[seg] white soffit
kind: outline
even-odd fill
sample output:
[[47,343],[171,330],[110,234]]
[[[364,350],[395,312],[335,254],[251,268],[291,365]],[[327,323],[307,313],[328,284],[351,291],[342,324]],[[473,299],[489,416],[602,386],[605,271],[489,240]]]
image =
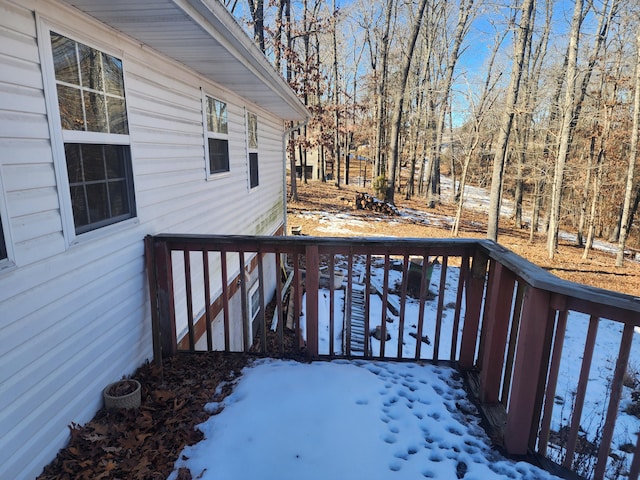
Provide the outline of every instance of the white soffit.
[[141,43],[183,64],[204,76],[260,106],[285,120],[303,120],[310,114],[284,80],[275,70],[233,17],[218,0],[108,0],[64,0],[69,4]]

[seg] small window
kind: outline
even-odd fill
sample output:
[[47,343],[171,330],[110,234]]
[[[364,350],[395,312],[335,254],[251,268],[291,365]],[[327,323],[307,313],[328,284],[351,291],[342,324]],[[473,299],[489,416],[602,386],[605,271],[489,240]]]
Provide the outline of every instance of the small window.
[[50,35],[56,84],[57,100],[64,144],[64,150],[75,233],[80,234],[131,218],[136,215],[125,96],[122,60],[51,31]]
[[5,241],[1,217],[0,220],[0,261],[5,260],[8,258],[8,254]]
[[259,185],[258,154],[258,126],[257,115],[249,112],[247,115],[247,125],[248,139],[247,137],[249,156],[249,182],[250,188],[254,188]]
[[251,320],[254,320],[260,311],[260,297],[259,282],[256,282],[254,286],[250,289],[249,294],[249,298],[250,312]]
[[205,95],[206,104],[207,146],[208,151],[209,173],[212,174],[230,171],[229,160],[229,149],[228,132],[227,109],[226,103],[211,97]]

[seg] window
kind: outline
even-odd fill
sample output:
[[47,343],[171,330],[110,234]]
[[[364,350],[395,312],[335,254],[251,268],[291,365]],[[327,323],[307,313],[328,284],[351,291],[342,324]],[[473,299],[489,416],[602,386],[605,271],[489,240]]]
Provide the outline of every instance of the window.
[[249,292],[249,296],[250,316],[253,321],[260,311],[260,297],[259,282],[256,282]]
[[136,215],[123,75],[122,60],[53,32],[50,32],[57,95],[75,233],[80,234],[131,218]]
[[230,171],[229,162],[228,128],[227,115],[227,105],[223,102],[206,95],[206,109],[207,140],[209,168],[210,174]]
[[0,219],[0,261],[5,260],[8,258],[8,254],[5,241],[1,217]]
[[259,183],[258,162],[258,128],[257,115],[249,112],[247,115],[247,122],[249,161],[249,180],[250,188],[258,187]]

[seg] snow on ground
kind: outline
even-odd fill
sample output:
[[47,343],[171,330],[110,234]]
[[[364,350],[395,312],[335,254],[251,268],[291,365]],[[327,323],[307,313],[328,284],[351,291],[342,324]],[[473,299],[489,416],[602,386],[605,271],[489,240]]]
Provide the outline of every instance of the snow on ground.
[[[581,436],[594,445],[598,445],[607,410],[611,382],[622,336],[622,324],[604,319],[600,319],[581,422]],[[569,312],[559,376],[552,418],[552,430],[557,432],[568,427],[573,410],[590,316],[576,312]],[[624,412],[631,401],[632,388],[624,387],[619,414],[613,436],[612,452],[620,457],[629,467],[632,457],[622,449],[636,443],[636,433],[640,431],[640,419]],[[456,296],[460,269],[450,265],[447,269],[446,288],[443,301],[442,328],[439,357],[449,359],[453,331]],[[416,334],[419,315],[419,301],[409,298],[406,309],[402,354],[403,358],[414,358],[416,349],[416,338],[410,334]],[[421,342],[420,359],[432,359],[433,355],[438,299],[436,295],[425,302],[423,334],[429,338],[430,343]],[[320,330],[319,353],[329,354],[329,290],[322,290],[320,295],[319,316]],[[334,354],[342,354],[342,321],[344,309],[344,290],[337,290],[334,310]],[[398,355],[399,318],[388,310],[384,317],[394,321],[385,323],[390,337],[385,346],[385,356],[392,357]],[[381,297],[373,293],[370,297],[370,330],[381,324],[383,316]],[[634,335],[629,371],[640,371],[640,331]],[[372,283],[383,284],[383,258],[374,258],[372,262]],[[437,294],[442,272],[441,265],[435,264],[429,290]],[[392,268],[389,272],[389,283],[391,287],[400,283],[402,272]],[[549,455],[561,464],[563,457],[563,452],[551,445]],[[583,460],[582,467],[586,473],[594,465],[595,458],[586,456]],[[378,356],[381,342],[371,337],[371,353]],[[356,261],[354,265],[354,275],[356,279],[362,275],[364,266]],[[390,293],[389,302],[399,302],[399,295]],[[462,320],[458,329],[458,353],[461,338]],[[464,295],[461,318],[464,318]],[[303,324],[305,303],[303,301]]]
[[[276,479],[280,480],[375,479],[407,479],[429,478],[447,480],[455,478],[478,479],[550,479],[555,477],[527,463],[509,461],[491,449],[489,440],[479,424],[475,407],[467,398],[458,374],[450,368],[425,365],[359,361],[316,362],[309,364],[278,360],[261,360],[244,369],[231,394],[221,404],[209,404],[210,411],[223,410],[199,426],[206,438],[193,446],[184,449],[175,467],[189,467],[194,479]],[[177,469],[168,479],[177,479]]]

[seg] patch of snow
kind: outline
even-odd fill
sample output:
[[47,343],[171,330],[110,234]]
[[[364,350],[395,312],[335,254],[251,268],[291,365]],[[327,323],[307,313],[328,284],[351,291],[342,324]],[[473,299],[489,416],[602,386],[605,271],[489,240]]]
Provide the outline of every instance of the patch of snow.
[[448,479],[457,478],[457,472],[466,472],[465,478],[499,479],[548,479],[557,478],[527,463],[507,460],[491,448],[489,440],[480,425],[474,405],[468,400],[457,373],[451,368],[417,364],[357,361],[316,362],[309,364],[267,359],[255,362],[245,369],[232,394],[224,400],[224,409],[199,426],[205,436],[205,440],[184,449],[169,480],[175,480],[179,467],[188,467],[195,479],[239,479],[320,480],[346,478],[361,479],[410,479],[425,478]]

